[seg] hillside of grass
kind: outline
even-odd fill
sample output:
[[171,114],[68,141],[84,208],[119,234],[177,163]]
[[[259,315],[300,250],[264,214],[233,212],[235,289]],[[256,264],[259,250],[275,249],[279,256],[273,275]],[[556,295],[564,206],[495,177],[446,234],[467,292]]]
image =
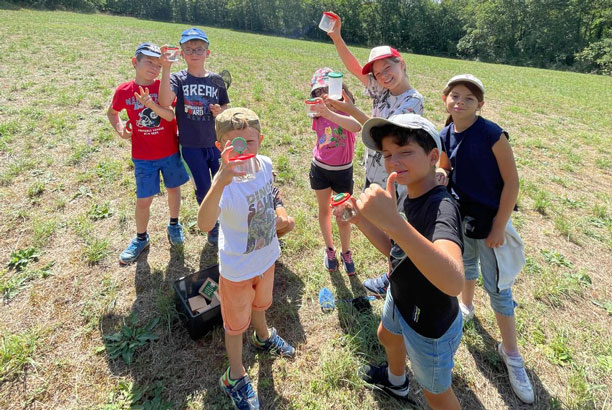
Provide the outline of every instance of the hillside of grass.
[[[139,42],[177,43],[182,30],[189,26],[92,14],[0,9],[0,209],[0,289],[2,297],[0,320],[0,408],[80,408],[121,409],[139,405],[149,408],[230,409],[230,403],[216,383],[227,364],[220,327],[194,343],[183,327],[174,308],[172,281],[216,263],[216,253],[196,227],[197,207],[191,183],[184,186],[181,219],[187,234],[183,252],[172,250],[166,238],[167,208],[163,194],[154,200],[149,227],[152,248],[135,264],[122,269],[117,258],[134,234],[135,185],[129,143],[118,138],[109,125],[105,114],[116,86],[134,76],[130,58]],[[404,54],[412,85],[425,96],[425,116],[441,128],[446,117],[439,95],[450,76],[470,71],[484,82],[487,92],[483,114],[509,131],[521,179],[519,210],[512,218],[526,245],[527,264],[514,286],[519,342],[537,396],[534,406],[522,406],[510,388],[504,366],[495,351],[500,335],[483,288],[476,288],[476,320],[466,327],[455,361],[453,386],[465,409],[535,408],[540,409],[612,408],[612,137],[612,78],[607,77],[496,65]],[[355,372],[365,362],[385,360],[376,336],[383,301],[372,301],[372,312],[359,313],[342,303],[330,314],[322,314],[316,297],[323,286],[330,288],[339,299],[365,294],[360,282],[387,269],[385,260],[356,229],[352,245],[358,275],[350,281],[343,271],[329,274],[322,264],[323,242],[318,226],[316,200],[307,179],[314,136],[303,109],[312,73],[319,67],[343,68],[331,42],[309,42],[204,27],[211,41],[208,67],[214,71],[229,70],[234,80],[228,92],[233,106],[248,106],[260,115],[265,136],[262,153],[272,158],[286,207],[296,221],[296,229],[287,237],[276,270],[274,301],[268,320],[298,350],[295,360],[272,359],[245,346],[244,361],[265,409],[393,409],[411,406],[366,388]],[[364,112],[371,108],[356,78],[344,76]],[[414,382],[410,397],[416,407],[426,405],[420,388]],[[362,189],[363,170],[357,159],[355,169],[356,193]],[[129,336],[139,341],[124,349],[112,339],[125,340]],[[361,62],[367,59],[369,49],[351,48]],[[364,146],[358,142],[356,158],[361,159]]]

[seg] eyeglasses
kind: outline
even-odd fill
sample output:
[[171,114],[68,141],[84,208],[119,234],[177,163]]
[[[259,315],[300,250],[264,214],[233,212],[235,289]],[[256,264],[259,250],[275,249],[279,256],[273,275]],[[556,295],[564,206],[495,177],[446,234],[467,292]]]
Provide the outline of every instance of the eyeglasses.
[[184,48],[183,50],[184,54],[189,55],[194,55],[192,54],[200,55],[204,55],[207,50],[207,48],[199,47],[199,48],[192,49],[194,48]]

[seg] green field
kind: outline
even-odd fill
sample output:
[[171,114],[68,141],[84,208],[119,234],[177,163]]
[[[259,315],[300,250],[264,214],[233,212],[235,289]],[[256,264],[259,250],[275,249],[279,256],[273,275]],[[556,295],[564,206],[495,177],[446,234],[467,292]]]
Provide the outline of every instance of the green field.
[[[138,42],[175,43],[186,26],[101,15],[21,10],[4,7],[0,9],[0,210],[0,289],[3,297],[0,318],[0,408],[90,408],[121,409],[140,404],[146,408],[230,409],[230,403],[217,386],[218,377],[227,365],[221,328],[193,343],[180,323],[173,306],[171,281],[215,263],[216,255],[196,226],[197,208],[191,185],[185,185],[181,215],[187,238],[183,254],[171,250],[166,238],[167,208],[164,197],[156,198],[152,207],[150,251],[134,265],[121,269],[117,257],[134,234],[135,188],[129,143],[119,139],[110,127],[105,114],[116,86],[134,75],[130,59]],[[612,95],[612,78],[437,58],[405,54],[411,83],[426,97],[425,116],[441,127],[446,116],[439,96],[448,78],[467,71],[483,79],[487,92],[483,114],[509,130],[521,178],[520,209],[513,219],[526,244],[528,263],[514,287],[519,341],[537,396],[533,408],[612,409]],[[330,274],[322,266],[323,241],[318,227],[316,198],[309,188],[308,173],[314,136],[303,110],[312,73],[319,67],[343,68],[331,42],[317,43],[205,27],[212,44],[208,67],[214,71],[229,70],[234,77],[229,93],[233,106],[245,105],[261,115],[265,137],[262,153],[272,158],[287,209],[297,222],[295,231],[287,236],[276,274],[274,301],[268,320],[297,350],[296,360],[272,359],[245,347],[245,364],[266,409],[333,409],[398,408],[406,405],[366,388],[355,372],[364,362],[385,360],[375,334],[383,301],[373,301],[373,314],[360,314],[342,305],[330,315],[321,314],[317,300],[318,290],[327,285],[340,299],[364,293],[359,282],[386,269],[386,262],[357,230],[352,239],[358,278],[349,280],[343,272]],[[453,385],[465,409],[522,408],[508,384],[504,366],[494,351],[499,332],[485,293],[478,287],[476,321],[467,326],[455,362]],[[103,338],[123,329],[151,335],[134,354],[130,364],[112,356],[114,346]],[[355,77],[346,78],[361,108],[368,113],[371,107]],[[410,398],[425,407],[423,394],[415,383]],[[356,192],[362,189],[363,169],[355,166]],[[367,58],[368,48],[353,48],[361,62]],[[361,158],[364,146],[358,142],[356,158]],[[151,332],[142,329],[156,319]]]

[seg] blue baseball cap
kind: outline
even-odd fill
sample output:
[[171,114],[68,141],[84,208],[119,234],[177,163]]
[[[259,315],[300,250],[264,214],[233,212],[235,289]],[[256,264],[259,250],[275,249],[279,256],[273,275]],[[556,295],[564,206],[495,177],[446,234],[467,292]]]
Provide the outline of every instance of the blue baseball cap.
[[188,41],[198,39],[196,40],[201,40],[209,44],[209,40],[205,33],[201,30],[197,28],[194,27],[186,30],[182,32],[181,37],[179,43],[182,44]]
[[144,42],[137,46],[135,53],[135,57],[141,54],[153,57],[161,57],[161,53],[160,48],[156,45],[152,43],[146,42]]

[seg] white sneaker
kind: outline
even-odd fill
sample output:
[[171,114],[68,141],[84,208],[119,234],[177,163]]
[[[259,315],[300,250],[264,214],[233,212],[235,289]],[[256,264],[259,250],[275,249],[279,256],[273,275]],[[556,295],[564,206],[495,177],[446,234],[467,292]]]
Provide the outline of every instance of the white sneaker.
[[459,305],[461,312],[464,324],[472,320],[475,314],[475,307],[473,306],[469,308],[461,302],[459,302]]
[[501,343],[499,343],[497,349],[499,354],[507,367],[510,383],[513,390],[520,400],[527,404],[532,404],[534,401],[534,392],[530,381],[527,375],[522,357],[518,357],[508,356],[504,351]]

